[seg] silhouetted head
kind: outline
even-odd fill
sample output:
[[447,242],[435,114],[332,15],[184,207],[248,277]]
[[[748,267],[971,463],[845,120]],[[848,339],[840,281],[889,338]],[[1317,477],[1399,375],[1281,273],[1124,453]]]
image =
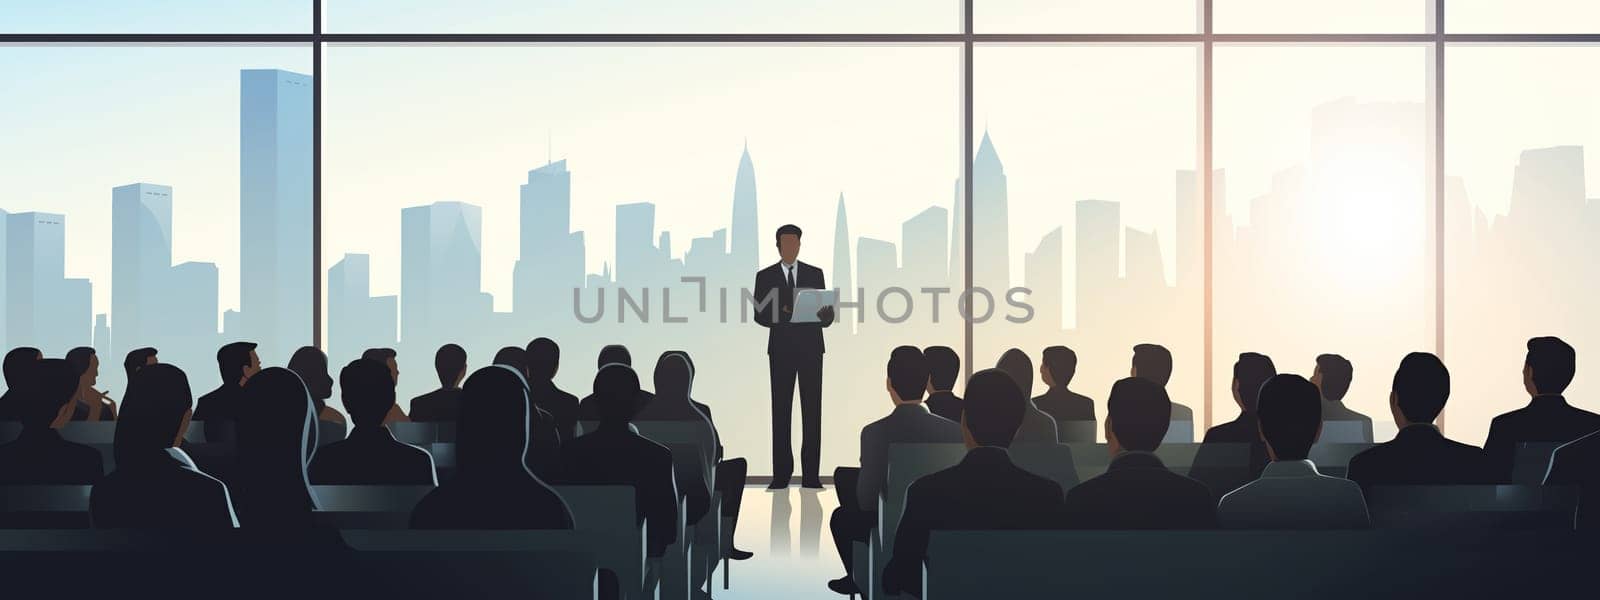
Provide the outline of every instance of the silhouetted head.
[[1256,411],[1260,388],[1268,379],[1277,374],[1275,367],[1270,358],[1262,354],[1251,352],[1240,353],[1233,370],[1233,392],[1236,402],[1244,413],[1251,414]]
[[30,429],[58,428],[71,419],[72,401],[78,390],[80,377],[75,368],[64,359],[40,359],[32,365],[30,374],[23,377],[15,401],[22,403],[19,410],[23,427]]
[[500,349],[493,358],[492,364],[503,366],[514,369],[526,380],[528,373],[526,355],[526,351],[522,348],[514,346],[508,346]]
[[307,346],[299,349],[291,356],[287,368],[301,378],[306,386],[318,413],[325,407],[326,400],[332,397],[333,379],[328,370],[328,358],[321,350],[311,346]]
[[1399,426],[1432,423],[1443,409],[1450,394],[1450,378],[1448,370],[1439,358],[1431,353],[1413,352],[1404,357],[1394,375],[1391,396],[1391,407]]
[[1162,345],[1144,343],[1134,346],[1130,376],[1140,377],[1151,381],[1162,387],[1166,386],[1170,379],[1173,368],[1173,360],[1170,351]]
[[1553,395],[1562,394],[1575,376],[1576,362],[1575,349],[1564,341],[1556,337],[1536,337],[1528,340],[1524,372],[1525,385],[1531,395]]
[[1009,447],[1023,419],[1027,397],[1016,384],[1011,375],[998,369],[986,369],[973,374],[969,379],[965,394],[965,403],[961,424],[969,447],[980,446]]
[[628,366],[632,364],[630,351],[623,345],[606,345],[599,351],[597,359],[597,369],[613,363]]
[[158,451],[178,446],[192,414],[193,396],[186,376],[182,370],[173,365],[158,364],[145,366],[137,371],[129,383],[121,404],[114,434],[114,451],[116,463],[120,466],[127,466],[154,456],[159,456]]
[[630,367],[619,364],[611,364],[600,369],[593,382],[593,392],[597,400],[599,412],[602,422],[618,422],[625,423],[631,420],[637,407],[640,387],[637,375]]
[[1300,376],[1291,374],[1279,374],[1271,378],[1261,389],[1257,414],[1261,436],[1268,446],[1274,460],[1281,461],[1304,460],[1320,434],[1322,423],[1322,410],[1319,391],[1316,386]]
[[127,380],[131,382],[136,372],[145,366],[156,364],[158,363],[158,349],[151,347],[145,347],[132,350],[127,353],[123,365],[126,374]]
[[1129,377],[1116,381],[1107,400],[1107,414],[1105,430],[1109,446],[1113,453],[1124,450],[1131,451],[1152,452],[1159,447],[1170,425],[1172,409],[1170,399],[1163,386],[1143,377]]
[[929,391],[952,391],[959,376],[960,366],[960,357],[954,350],[946,346],[931,346],[923,349],[923,355],[926,362],[929,374]]
[[1068,386],[1075,375],[1078,360],[1075,351],[1065,346],[1047,346],[1042,353],[1040,374],[1048,386]]
[[340,373],[341,399],[355,427],[380,427],[396,402],[395,383],[385,365],[368,359],[357,359],[345,366]]
[[99,360],[93,347],[81,346],[70,349],[65,358],[80,378],[80,388],[87,388],[92,386],[96,383],[99,371]]
[[791,264],[797,260],[801,245],[802,229],[792,224],[786,224],[778,228],[775,235],[776,243],[782,263]]
[[525,349],[527,356],[529,374],[532,379],[540,381],[548,381],[553,379],[559,370],[560,358],[560,346],[550,338],[540,337],[529,342]]
[[223,346],[219,349],[216,356],[222,381],[226,385],[234,385],[243,386],[248,378],[252,377],[261,370],[260,360],[255,351],[257,344],[250,342],[234,342]]
[[235,451],[236,463],[228,481],[241,525],[248,528],[284,526],[305,527],[311,524],[315,501],[306,475],[307,441],[312,434],[315,419],[314,408],[305,384],[289,369],[274,367],[262,370],[245,383],[243,401],[237,407]]
[[682,358],[689,368],[691,377],[695,376],[696,370],[696,366],[689,353],[683,350],[669,350],[662,354],[665,356],[678,356]]
[[4,378],[8,389],[18,389],[25,385],[25,381],[32,373],[39,360],[43,359],[43,354],[39,349],[31,347],[18,347],[7,352],[0,367],[3,371]]
[[377,361],[386,365],[390,371],[392,377],[398,384],[398,378],[400,374],[397,362],[397,352],[391,348],[371,348],[363,352],[361,358]]
[[440,382],[441,388],[450,389],[458,388],[467,374],[467,353],[462,347],[456,344],[451,343],[440,346],[435,354],[434,361],[435,372]]
[[1341,401],[1348,391],[1353,379],[1353,365],[1345,358],[1337,354],[1321,354],[1316,359],[1316,369],[1310,382],[1318,388],[1320,397],[1332,401]]
[[914,346],[899,346],[892,350],[887,366],[886,386],[896,404],[907,403],[916,403],[922,400],[929,379],[927,363],[921,350]]
[[1026,396],[1031,397],[1031,392],[1034,376],[1032,363],[1027,354],[1015,347],[1004,352],[997,362],[996,367],[1012,377],[1019,390]]
[[688,400],[691,396],[693,373],[685,356],[682,352],[669,351],[662,354],[658,359],[655,367],[654,376],[655,392],[658,400]]
[[457,477],[532,476],[523,463],[529,443],[528,425],[530,406],[526,386],[520,373],[509,367],[496,365],[476,370],[464,383],[457,425]]

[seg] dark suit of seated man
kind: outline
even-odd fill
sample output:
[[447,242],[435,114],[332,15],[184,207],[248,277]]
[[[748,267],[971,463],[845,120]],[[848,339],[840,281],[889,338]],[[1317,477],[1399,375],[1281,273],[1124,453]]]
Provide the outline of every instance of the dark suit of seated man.
[[1484,449],[1498,482],[1511,482],[1518,444],[1533,442],[1565,443],[1600,429],[1600,415],[1570,405],[1562,394],[1575,376],[1576,360],[1574,348],[1556,337],[1539,337],[1529,339],[1522,381],[1532,400],[1525,407],[1505,413],[1493,419]]
[[[1267,462],[1266,450],[1261,438],[1258,420],[1255,413],[1261,387],[1277,373],[1271,358],[1258,353],[1242,352],[1234,366],[1232,394],[1242,413],[1235,420],[1212,427],[1205,434],[1189,476],[1206,484],[1215,494],[1222,495],[1259,477]],[[1249,445],[1248,463],[1243,470],[1222,466],[1216,457],[1224,451],[1218,445]]]
[[891,558],[884,575],[883,588],[889,594],[908,593],[920,596],[923,567],[931,530],[1003,530],[1055,528],[1063,500],[1060,485],[1014,465],[1008,452],[1030,401],[1009,375],[997,369],[987,369],[971,376],[966,391],[965,417],[961,426],[969,453],[958,465],[920,478],[909,486],[904,512],[897,527]]
[[[610,364],[621,364],[632,368],[631,353],[624,345],[607,345],[600,350],[597,359],[597,369],[602,368]],[[579,419],[586,421],[596,421],[600,420],[599,398],[591,393],[579,402]],[[642,409],[654,399],[654,395],[650,391],[641,389],[636,400],[637,409]]]
[[1257,411],[1262,433],[1271,460],[1260,478],[1223,496],[1217,510],[1220,523],[1225,527],[1239,529],[1276,529],[1303,530],[1367,528],[1370,522],[1363,495],[1358,485],[1346,479],[1321,475],[1307,456],[1322,430],[1322,396],[1315,385],[1296,375],[1279,373],[1261,388]]
[[923,352],[912,346],[899,346],[892,351],[888,362],[886,382],[887,393],[894,407],[890,414],[863,427],[860,437],[860,471],[857,478],[855,499],[841,497],[841,505],[832,513],[830,530],[846,572],[845,577],[830,581],[829,588],[843,594],[859,594],[860,590],[854,581],[852,542],[867,540],[868,533],[876,523],[878,499],[887,485],[890,445],[898,443],[961,443],[963,438],[959,424],[931,413],[921,402],[929,380],[927,364]]
[[[1170,380],[1173,369],[1173,360],[1170,350],[1161,345],[1149,343],[1141,343],[1134,346],[1130,370],[1130,376],[1143,378],[1152,381],[1164,389]],[[1194,421],[1192,408],[1173,400],[1171,423],[1184,423],[1191,428]]]
[[536,406],[553,415],[562,439],[571,439],[581,433],[578,425],[579,417],[579,400],[576,396],[561,389],[552,382],[560,367],[560,347],[551,339],[542,337],[531,340],[525,349],[531,397]]
[[1059,436],[1054,419],[1032,402],[1031,395],[1034,373],[1032,362],[1024,352],[1016,348],[1012,348],[1004,352],[996,364],[996,368],[1012,377],[1014,383],[1025,396],[1025,414],[1013,441],[1017,444],[1053,444],[1059,442]]
[[1315,370],[1309,381],[1316,386],[1322,399],[1322,413],[1324,422],[1356,422],[1360,424],[1362,434],[1361,443],[1373,443],[1373,431],[1371,418],[1350,408],[1342,402],[1353,380],[1353,366],[1348,360],[1338,354],[1322,354],[1317,357]]
[[233,342],[220,347],[216,355],[222,383],[217,389],[203,395],[198,399],[192,420],[202,422],[205,438],[209,444],[225,443],[230,444],[234,441],[236,416],[244,395],[243,388],[248,379],[261,370],[261,362],[255,351],[257,344],[250,342]]
[[677,531],[673,524],[677,517],[678,493],[674,478],[673,458],[669,448],[640,436],[631,425],[639,392],[639,381],[632,368],[619,364],[612,364],[601,369],[595,378],[593,388],[602,415],[598,429],[563,444],[563,470],[557,481],[566,484],[589,485],[633,485],[639,520],[646,524],[648,554],[653,557],[662,556],[666,548],[676,540]]
[[467,373],[467,353],[457,344],[445,344],[436,351],[434,363],[436,373],[441,384],[440,388],[412,399],[410,405],[410,419],[415,422],[455,422],[458,416],[461,393],[460,385]]
[[1600,531],[1600,432],[1595,432],[1558,447],[1552,456],[1550,467],[1544,480],[1545,486],[1577,486],[1581,491],[1575,521],[1576,530],[1587,532]]
[[1073,421],[1086,421],[1091,423],[1096,420],[1093,399],[1071,391],[1067,388],[1074,377],[1078,359],[1074,351],[1064,346],[1051,346],[1044,349],[1040,369],[1040,374],[1048,389],[1043,395],[1033,398],[1033,403],[1042,411],[1050,415],[1056,422]]
[[98,451],[88,446],[64,440],[57,431],[71,420],[74,406],[73,399],[79,384],[79,373],[64,359],[42,359],[25,366],[30,371],[22,378],[24,389],[13,395],[14,409],[19,413],[22,429],[16,440],[0,445],[0,484],[17,485],[90,485],[100,480],[104,474],[103,461]]
[[963,399],[956,395],[953,390],[960,371],[960,357],[953,349],[946,346],[929,346],[923,350],[929,373],[927,396],[924,404],[931,413],[954,422],[960,422],[963,405]]
[[1377,485],[1444,485],[1493,483],[1494,479],[1486,455],[1479,448],[1446,439],[1432,423],[1443,409],[1450,393],[1450,375],[1444,364],[1432,353],[1413,352],[1403,359],[1394,376],[1389,403],[1399,429],[1393,440],[1380,444],[1353,457],[1348,465],[1347,478],[1358,483],[1366,494]]
[[1170,424],[1171,404],[1163,388],[1145,378],[1129,377],[1116,382],[1107,401],[1107,417],[1104,427],[1109,451],[1113,457],[1105,473],[1081,483],[1066,495],[1061,522],[1064,527],[1082,529],[1207,529],[1216,527],[1215,501],[1211,491],[1202,483],[1170,471],[1154,453],[1161,443]]
[[368,359],[356,359],[340,371],[341,399],[355,426],[346,439],[326,445],[315,453],[308,470],[311,483],[319,485],[437,485],[434,464],[429,453],[423,449],[397,441],[384,423],[395,402],[395,382],[384,364]]

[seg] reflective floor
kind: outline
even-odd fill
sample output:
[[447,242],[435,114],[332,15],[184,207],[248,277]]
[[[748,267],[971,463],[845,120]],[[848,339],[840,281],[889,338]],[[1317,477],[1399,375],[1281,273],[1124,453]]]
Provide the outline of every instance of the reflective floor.
[[763,487],[748,487],[745,492],[739,525],[735,535],[736,546],[755,553],[751,560],[732,563],[730,589],[722,590],[722,573],[716,574],[713,598],[752,599],[846,598],[828,590],[825,583],[844,574],[827,527],[829,517],[838,503],[832,486],[820,491],[791,487],[784,491],[770,492]]

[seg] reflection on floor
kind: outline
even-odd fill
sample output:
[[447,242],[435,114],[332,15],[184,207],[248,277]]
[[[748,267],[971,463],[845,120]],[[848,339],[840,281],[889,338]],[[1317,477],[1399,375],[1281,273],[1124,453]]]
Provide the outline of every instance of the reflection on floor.
[[732,599],[810,599],[845,598],[829,591],[825,583],[844,574],[827,527],[828,518],[838,504],[833,487],[820,491],[791,487],[786,490],[771,492],[762,487],[749,487],[745,491],[740,522],[735,538],[737,547],[756,553],[754,559],[732,563],[730,588],[723,591],[721,573],[717,574],[712,597]]

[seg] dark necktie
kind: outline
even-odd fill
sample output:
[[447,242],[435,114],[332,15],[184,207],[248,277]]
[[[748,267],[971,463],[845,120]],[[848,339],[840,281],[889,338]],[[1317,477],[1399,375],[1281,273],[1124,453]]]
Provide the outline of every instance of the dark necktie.
[[786,278],[788,287],[792,289],[795,288],[795,283],[793,273],[793,266],[785,266]]

